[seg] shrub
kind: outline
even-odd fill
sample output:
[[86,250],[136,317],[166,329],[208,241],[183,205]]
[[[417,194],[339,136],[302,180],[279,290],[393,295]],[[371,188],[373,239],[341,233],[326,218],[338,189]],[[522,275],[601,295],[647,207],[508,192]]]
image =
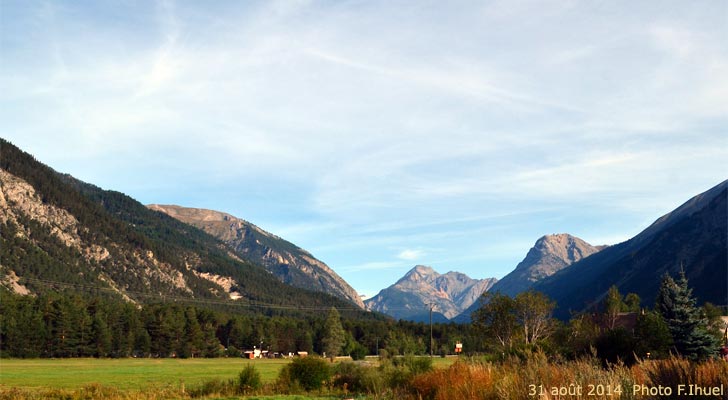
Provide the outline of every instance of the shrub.
[[258,370],[252,365],[248,364],[239,374],[237,384],[238,392],[241,393],[246,394],[260,389],[262,386],[261,376]]
[[368,351],[367,348],[360,344],[356,343],[351,350],[350,355],[353,360],[363,360],[366,356]]
[[328,362],[322,358],[312,357],[306,357],[304,358],[297,358],[283,368],[280,372],[278,382],[279,386],[286,387],[293,389],[298,386],[307,391],[320,389],[323,385],[325,381],[329,380],[331,376],[331,369]]
[[377,369],[369,366],[348,362],[342,362],[335,367],[334,374],[333,383],[335,387],[356,393],[379,394],[385,387],[385,382],[382,375]]
[[229,380],[228,381],[224,381],[220,379],[211,379],[205,381],[198,387],[194,388],[189,391],[189,395],[194,398],[198,397],[202,397],[214,395],[232,394],[233,382]]
[[225,351],[225,356],[230,357],[241,357],[242,354],[241,351],[234,346],[232,345],[230,345]]
[[431,357],[416,357],[412,355],[407,355],[403,357],[395,358],[393,361],[394,366],[399,367],[405,369],[413,374],[420,374],[432,370],[432,362],[433,362]]

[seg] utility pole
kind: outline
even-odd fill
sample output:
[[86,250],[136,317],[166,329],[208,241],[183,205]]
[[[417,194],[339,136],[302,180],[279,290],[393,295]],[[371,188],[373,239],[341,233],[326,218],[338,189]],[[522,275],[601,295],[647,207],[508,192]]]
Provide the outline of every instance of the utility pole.
[[430,356],[432,359],[433,355],[433,336],[432,319],[432,315],[434,304],[435,303],[429,303],[429,307],[430,331]]

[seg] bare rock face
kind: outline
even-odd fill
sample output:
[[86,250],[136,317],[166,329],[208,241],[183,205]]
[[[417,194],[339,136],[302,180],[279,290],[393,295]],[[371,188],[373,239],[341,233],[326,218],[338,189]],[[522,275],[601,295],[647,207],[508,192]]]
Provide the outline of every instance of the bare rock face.
[[419,265],[412,269],[393,285],[364,302],[369,310],[381,312],[399,319],[423,320],[428,313],[431,303],[434,311],[446,319],[453,318],[471,305],[487,290],[497,281],[493,278],[485,279],[473,279],[464,274],[452,271],[445,274],[440,274],[430,267]]
[[223,241],[239,257],[261,265],[284,282],[293,286],[327,293],[349,301],[364,309],[364,304],[355,290],[328,266],[303,249],[244,220],[223,212],[194,208],[189,208],[172,205],[160,205],[154,204],[147,207],[152,210],[159,211],[183,222],[194,226]]
[[[4,170],[0,169],[0,222],[11,222],[17,224],[21,218],[26,217],[46,226],[54,237],[69,247],[80,247],[81,240],[78,234],[78,222],[75,217],[65,210],[45,204],[32,186],[25,181],[11,174]],[[27,234],[21,228],[21,235]]]
[[552,275],[562,269],[605,248],[607,246],[594,246],[577,237],[565,233],[559,234],[545,235],[537,240],[535,244],[528,252],[523,261],[519,263],[513,271],[501,279],[492,289],[506,295],[513,296],[530,288],[534,283]]
[[[135,253],[118,254],[111,258],[110,248],[120,246],[97,243],[84,238],[78,233],[89,229],[80,223],[76,217],[66,210],[45,202],[35,188],[26,181],[0,168],[0,223],[14,226],[16,230],[15,236],[42,246],[33,236],[33,229],[45,230],[50,236],[79,255],[79,265],[85,265],[89,267],[87,271],[78,273],[91,275],[113,290],[123,295],[123,290],[114,282],[121,277],[134,275],[149,286],[158,282],[191,293],[184,276],[169,265],[158,261],[151,251],[145,254]],[[33,294],[30,290],[20,283],[20,278],[28,278],[20,271],[16,271],[12,265],[0,265],[0,283],[14,292],[23,295]]]

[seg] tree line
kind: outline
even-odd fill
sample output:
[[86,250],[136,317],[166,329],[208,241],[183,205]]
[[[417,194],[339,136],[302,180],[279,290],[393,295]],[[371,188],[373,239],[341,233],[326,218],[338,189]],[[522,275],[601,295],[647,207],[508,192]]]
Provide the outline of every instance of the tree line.
[[[430,354],[430,325],[416,322],[342,317],[335,308],[306,315],[272,315],[238,310],[220,311],[194,305],[175,303],[133,304],[111,297],[87,296],[76,293],[49,292],[33,296],[21,296],[0,288],[0,357],[198,357],[241,356],[243,351],[258,348],[284,354],[302,351],[330,356],[349,355],[356,359],[369,355]],[[466,354],[483,353],[496,357],[519,356],[538,349],[554,356],[570,359],[593,355],[610,362],[634,362],[636,357],[663,358],[672,353],[695,359],[708,358],[718,350],[720,334],[717,323],[720,310],[709,305],[698,307],[683,273],[677,280],[665,275],[654,310],[640,308],[640,299],[631,293],[623,297],[615,287],[608,292],[599,312],[575,314],[567,323],[551,318],[555,303],[539,292],[524,292],[512,298],[496,293],[484,293],[482,306],[474,313],[472,324],[433,324],[433,353],[439,355],[452,354],[456,343],[462,343]],[[626,326],[621,318],[626,315],[633,319]]]
[[[76,293],[47,292],[34,296],[20,296],[0,287],[0,357],[205,357],[240,356],[242,351],[258,348],[284,354],[301,351],[318,354],[363,356],[383,352],[390,354],[426,354],[429,350],[429,325],[406,321],[394,321],[390,319],[373,319],[351,318],[332,307],[328,311],[290,315],[268,315],[252,310],[219,311],[196,305],[173,303],[136,304],[120,301],[114,297],[88,296]],[[474,329],[453,324],[436,324],[432,330],[437,352],[452,351],[455,342],[465,340],[473,344],[478,341]]]

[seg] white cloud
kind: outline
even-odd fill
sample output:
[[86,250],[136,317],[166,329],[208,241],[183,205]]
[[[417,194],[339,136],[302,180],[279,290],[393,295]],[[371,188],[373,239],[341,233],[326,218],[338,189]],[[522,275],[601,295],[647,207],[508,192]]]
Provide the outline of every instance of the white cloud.
[[397,254],[397,258],[402,259],[400,260],[412,261],[417,260],[423,257],[424,253],[424,251],[419,249],[407,249],[403,250]]

